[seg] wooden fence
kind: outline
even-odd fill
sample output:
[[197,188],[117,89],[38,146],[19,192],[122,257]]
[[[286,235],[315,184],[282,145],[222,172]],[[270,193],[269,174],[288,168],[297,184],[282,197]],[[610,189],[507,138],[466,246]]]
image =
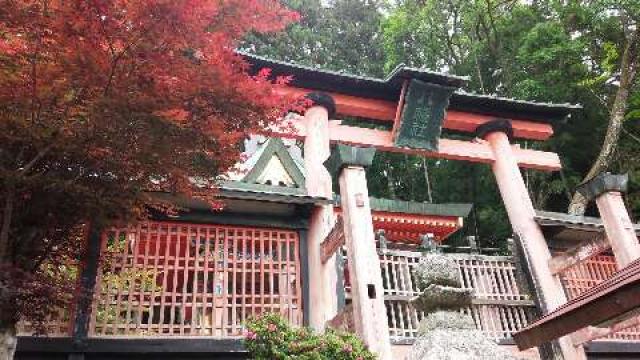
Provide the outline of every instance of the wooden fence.
[[[612,276],[613,273],[617,271],[617,267],[614,256],[609,255],[598,255],[567,269],[561,273],[561,278],[567,297],[570,300],[576,297],[586,290],[591,288]],[[631,327],[626,329],[612,334],[604,339],[621,340],[640,341],[640,327]]]
[[278,312],[293,324],[302,325],[299,243],[298,234],[294,231],[241,227],[163,222],[147,222],[128,229],[114,229],[105,233],[103,251],[107,256],[99,275],[89,332],[91,336],[236,336],[241,335],[243,324],[248,318],[264,312]]
[[[460,254],[451,254],[459,266],[459,276],[464,288],[472,289],[474,294],[473,306],[465,311],[471,314],[478,328],[496,340],[508,338],[515,332],[527,325],[533,316],[534,304],[523,290],[516,278],[515,265],[510,257]],[[414,309],[408,301],[420,293],[413,272],[421,256],[419,252],[388,250],[379,252],[381,264],[384,289],[391,337],[395,342],[413,338],[417,335],[418,324],[424,314]]]
[[[299,238],[295,231],[216,225],[206,225],[168,222],[144,222],[134,227],[108,230],[103,236],[103,258],[96,287],[89,330],[89,336],[237,336],[241,334],[244,321],[263,312],[279,312],[294,325],[302,325],[302,305]],[[474,291],[473,305],[464,311],[471,314],[478,327],[496,340],[506,339],[532,321],[534,304],[518,282],[514,263],[510,257],[461,254],[450,254],[459,265],[459,275],[463,286]],[[411,306],[409,300],[420,294],[413,272],[422,253],[396,250],[380,250],[379,254],[391,338],[396,342],[411,339],[417,335],[418,324],[424,315]],[[599,255],[566,270],[560,275],[568,297],[573,298],[611,276],[617,269],[613,256]],[[48,336],[70,336],[73,317],[72,308],[61,310],[60,316],[45,324]],[[609,336],[610,340],[640,341],[640,327],[624,330]],[[21,322],[18,329],[21,335],[31,335],[35,329],[29,323]]]

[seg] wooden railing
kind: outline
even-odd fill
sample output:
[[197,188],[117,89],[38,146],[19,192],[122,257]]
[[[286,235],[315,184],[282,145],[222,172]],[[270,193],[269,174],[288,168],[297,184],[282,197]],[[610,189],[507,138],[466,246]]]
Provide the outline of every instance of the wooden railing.
[[293,324],[302,325],[299,243],[296,231],[241,227],[163,222],[147,222],[128,229],[113,229],[104,234],[104,250],[106,258],[99,275],[89,331],[90,336],[215,336],[224,337],[241,335],[244,322],[250,317],[265,312],[278,312]]
[[[459,276],[464,288],[472,289],[474,294],[473,305],[464,311],[471,314],[478,328],[496,340],[509,338],[515,332],[527,325],[533,318],[534,303],[524,291],[517,280],[514,263],[510,257],[461,254],[450,254],[459,265]],[[418,324],[424,314],[414,309],[409,300],[420,293],[413,272],[422,254],[418,252],[388,250],[379,252],[381,264],[384,289],[391,337],[395,341],[401,341],[413,338],[417,335]]]
[[[585,291],[591,288],[612,276],[617,270],[617,267],[614,256],[609,255],[598,255],[564,270],[561,274],[561,278],[568,300],[573,299]],[[602,339],[617,340],[640,341],[640,327],[631,327],[612,334]]]
[[[241,334],[244,321],[263,312],[279,312],[294,325],[302,325],[302,305],[299,238],[295,231],[248,227],[160,222],[146,222],[127,229],[112,229],[103,235],[103,262],[99,273],[89,327],[89,336],[237,336]],[[517,281],[516,268],[511,257],[461,254],[448,254],[458,263],[460,280],[465,288],[472,289],[474,294],[473,305],[464,311],[471,314],[479,328],[496,340],[506,339],[531,321],[534,313],[533,302]],[[391,337],[395,342],[411,339],[417,335],[418,324],[424,315],[413,308],[409,300],[420,294],[413,272],[421,256],[419,252],[392,250],[379,250],[385,297]],[[613,256],[599,255],[566,270],[560,275],[570,300],[611,276],[617,269]],[[60,315],[46,324],[47,336],[71,336],[73,308],[61,310]],[[640,327],[626,329],[609,336],[609,340],[640,341]],[[19,334],[30,335],[35,331],[30,324],[23,322],[19,324]]]
[[617,269],[614,256],[605,255],[599,255],[577,264],[565,270],[561,274],[561,278],[567,297],[570,300],[576,297],[586,290],[591,288],[610,277]]

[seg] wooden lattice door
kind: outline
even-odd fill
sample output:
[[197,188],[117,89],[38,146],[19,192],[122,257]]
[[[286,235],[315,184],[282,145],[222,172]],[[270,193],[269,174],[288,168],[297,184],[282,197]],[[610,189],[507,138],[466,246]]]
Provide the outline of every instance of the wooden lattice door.
[[241,335],[245,321],[264,312],[277,312],[295,325],[302,325],[299,243],[298,233],[290,230],[165,222],[145,222],[134,227],[108,230],[103,236],[103,252],[105,259],[101,267],[90,327],[92,336],[130,335],[181,336],[211,336],[224,337]]

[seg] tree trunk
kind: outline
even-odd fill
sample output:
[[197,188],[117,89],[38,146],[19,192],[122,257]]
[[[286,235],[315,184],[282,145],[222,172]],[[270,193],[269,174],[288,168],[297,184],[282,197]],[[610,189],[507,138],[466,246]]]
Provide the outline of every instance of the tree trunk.
[[[607,170],[611,162],[616,151],[627,107],[630,90],[633,85],[637,71],[638,61],[638,43],[640,40],[640,27],[637,27],[630,37],[623,53],[621,64],[620,84],[615,97],[610,114],[608,127],[601,150],[596,160],[587,174],[584,178],[583,182],[590,180],[602,172]],[[580,215],[584,214],[587,204],[587,199],[577,192],[573,196],[567,212],[571,214]]]
[[10,247],[9,240],[10,242],[9,235],[13,214],[14,200],[14,191],[12,186],[9,186],[6,193],[5,205],[2,214],[2,223],[0,229],[0,264],[4,264],[4,263],[9,257],[9,251]]
[[[16,327],[13,311],[10,311],[10,304],[4,303],[0,308],[0,360],[13,360],[17,344]],[[0,299],[5,298],[4,296],[0,295]]]
[[422,158],[422,163],[424,171],[424,176],[426,184],[428,200],[429,203],[433,203],[433,199],[431,185],[429,173],[428,168],[427,161],[425,157]]
[[387,158],[386,161],[386,168],[387,174],[386,178],[387,182],[387,189],[389,194],[389,198],[391,199],[395,199],[396,197],[396,193],[395,180],[393,175],[393,171],[392,160],[391,160]]

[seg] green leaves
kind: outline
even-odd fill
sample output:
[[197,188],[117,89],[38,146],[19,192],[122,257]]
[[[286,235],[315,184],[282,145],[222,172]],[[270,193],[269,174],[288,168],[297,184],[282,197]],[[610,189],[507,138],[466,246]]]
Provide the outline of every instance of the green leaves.
[[258,318],[247,321],[244,343],[250,354],[251,358],[258,360],[282,360],[286,359],[297,360],[374,360],[375,356],[367,350],[362,341],[352,334],[345,333],[328,330],[323,334],[316,334],[305,328],[293,328],[279,315],[272,313],[268,313]]
[[377,0],[333,0],[326,4],[318,0],[286,0],[286,4],[301,14],[301,22],[290,25],[282,34],[250,34],[240,47],[245,50],[276,59],[329,69],[363,75],[383,76],[383,51],[379,29],[382,16],[379,10],[380,5]]

